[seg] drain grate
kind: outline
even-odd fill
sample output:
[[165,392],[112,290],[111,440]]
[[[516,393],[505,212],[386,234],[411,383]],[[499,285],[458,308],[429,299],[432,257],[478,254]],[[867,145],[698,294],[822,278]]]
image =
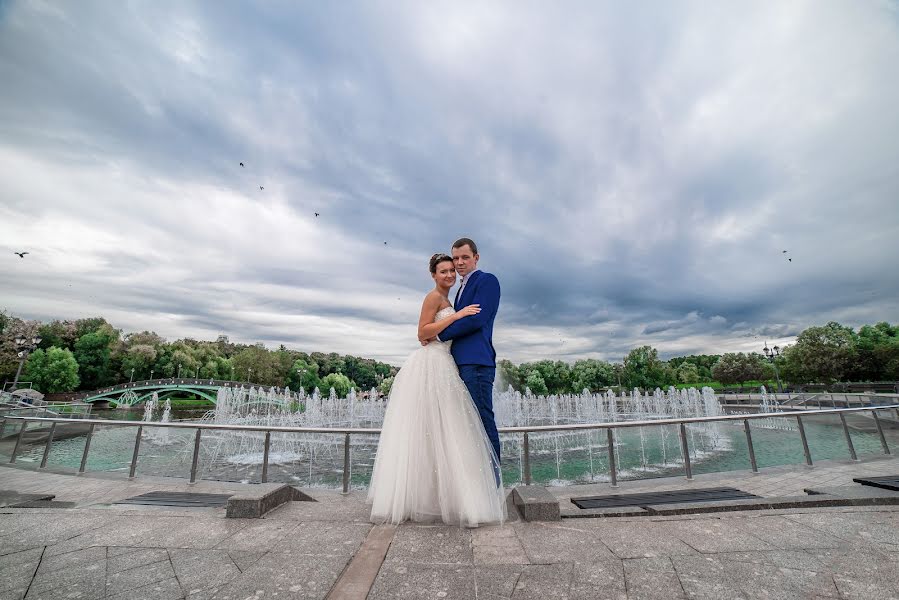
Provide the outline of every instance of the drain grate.
[[636,506],[641,507],[651,505],[683,503],[710,502],[726,500],[752,499],[758,496],[734,488],[722,487],[673,491],[612,495],[580,498],[572,498],[571,502],[582,509],[609,508]]
[[155,491],[115,502],[118,504],[130,504],[183,507],[225,507],[232,494],[210,494]]
[[892,476],[875,477],[861,478],[854,478],[853,481],[862,485],[877,487],[894,491],[899,491],[899,475]]

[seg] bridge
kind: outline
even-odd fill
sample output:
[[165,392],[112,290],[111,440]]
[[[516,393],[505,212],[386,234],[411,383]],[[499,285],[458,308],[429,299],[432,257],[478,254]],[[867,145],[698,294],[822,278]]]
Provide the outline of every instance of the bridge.
[[217,398],[218,389],[225,387],[232,388],[251,386],[267,390],[283,391],[282,388],[263,386],[245,382],[195,378],[166,378],[131,382],[97,390],[67,394],[64,399],[88,403],[113,401],[120,405],[130,406],[138,404],[151,398],[154,392],[158,394],[158,399],[163,400],[171,396],[187,394],[195,395],[215,403]]

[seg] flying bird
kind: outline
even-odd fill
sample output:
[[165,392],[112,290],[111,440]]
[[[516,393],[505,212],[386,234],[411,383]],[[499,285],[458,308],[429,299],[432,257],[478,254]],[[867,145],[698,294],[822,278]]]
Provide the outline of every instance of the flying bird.
[[24,258],[25,255],[30,253],[26,251],[24,252],[15,252],[13,253],[17,255],[21,258]]
[[263,186],[259,186],[260,191],[261,190],[264,190],[264,187]]
[[244,163],[242,162],[240,162],[239,165],[241,167],[245,167]]
[[385,244],[383,245],[387,245],[387,241],[382,242]]
[[792,258],[788,258],[788,261],[791,262],[792,262]]
[[314,214],[316,218],[320,216],[320,213],[316,212]]

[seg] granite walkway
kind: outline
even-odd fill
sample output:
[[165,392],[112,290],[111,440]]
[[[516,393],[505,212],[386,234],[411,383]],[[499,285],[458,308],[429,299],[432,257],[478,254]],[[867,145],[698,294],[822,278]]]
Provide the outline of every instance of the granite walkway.
[[[0,600],[46,598],[187,598],[191,599],[346,598],[473,599],[736,598],[899,598],[899,507],[797,509],[686,516],[564,520],[552,523],[509,522],[503,526],[466,529],[436,525],[371,526],[362,491],[345,496],[328,490],[307,490],[318,502],[292,502],[257,520],[225,519],[223,509],[154,507],[113,504],[116,500],[153,490],[239,493],[243,485],[202,481],[194,487],[172,479],[85,477],[0,468],[0,489],[56,494],[56,500],[75,502],[75,508],[0,509]],[[843,485],[854,476],[899,473],[899,462],[889,458],[852,463],[822,463],[813,468],[774,469],[758,475],[726,473],[736,487],[755,486],[751,491],[782,495],[800,492],[810,476],[817,485]],[[677,479],[624,483],[619,491],[680,488],[703,483],[702,475],[691,483]],[[563,503],[572,492],[609,492],[608,485],[553,489]],[[369,570],[370,578],[361,587],[348,580]]]

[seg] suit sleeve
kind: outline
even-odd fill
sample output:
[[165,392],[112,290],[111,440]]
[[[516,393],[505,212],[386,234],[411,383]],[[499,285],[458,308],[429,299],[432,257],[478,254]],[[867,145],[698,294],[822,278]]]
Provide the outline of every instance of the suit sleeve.
[[438,339],[444,342],[473,333],[495,318],[498,310],[500,295],[500,286],[497,278],[491,274],[486,274],[481,280],[472,300],[472,304],[480,304],[481,312],[476,315],[465,317],[451,324],[439,334]]

